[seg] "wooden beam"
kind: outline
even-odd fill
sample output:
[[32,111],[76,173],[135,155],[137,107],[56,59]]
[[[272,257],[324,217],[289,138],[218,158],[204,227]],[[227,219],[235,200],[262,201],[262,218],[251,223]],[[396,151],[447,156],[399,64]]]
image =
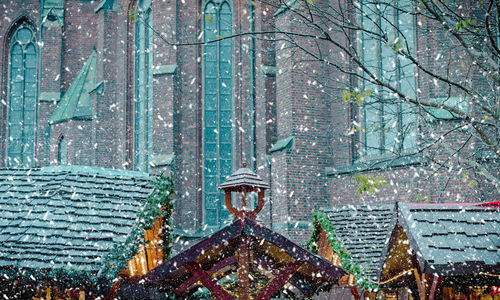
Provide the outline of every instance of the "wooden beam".
[[418,288],[419,296],[420,300],[426,300],[425,283],[425,273],[422,273],[421,276],[416,268],[413,269],[413,270],[416,281],[417,286]]
[[250,271],[249,250],[247,238],[244,234],[239,242],[238,249],[238,268],[237,273],[239,289],[239,300],[249,300],[250,298],[249,294],[250,286],[250,277],[249,279]]
[[[236,263],[236,258],[235,256],[231,256],[214,265],[211,269],[206,272],[209,276],[228,265]],[[175,295],[176,294],[183,294],[185,290],[195,283],[196,283],[197,279],[194,277],[190,277],[174,290]]]
[[349,285],[349,286],[351,293],[353,296],[355,300],[359,300],[361,299],[357,290],[355,286]]
[[198,264],[194,262],[190,262],[183,266],[198,280],[211,292],[213,296],[220,300],[234,300],[234,298],[214,281],[206,272],[202,270]]
[[265,190],[261,188],[258,191],[258,202],[256,207],[253,211],[248,214],[251,219],[255,220],[257,215],[262,209],[264,205]]
[[260,292],[255,298],[254,300],[267,300],[284,285],[303,264],[301,261],[295,261],[290,264],[283,270],[264,288]]
[[[301,291],[304,295],[313,295],[312,288],[302,279],[292,276],[289,280],[290,284]],[[272,262],[264,260],[257,255],[254,255],[253,260],[258,266],[258,268],[262,268],[266,270],[272,274],[273,276],[277,276],[277,275],[279,271]]]
[[434,274],[432,285],[430,290],[428,300],[434,300],[437,291],[439,295],[438,289],[439,290],[440,289],[443,281],[444,276],[441,276]]
[[234,219],[238,218],[237,217],[237,210],[233,207],[231,197],[231,191],[227,190],[225,190],[225,197],[224,195],[225,201],[225,205],[227,210],[232,214]]

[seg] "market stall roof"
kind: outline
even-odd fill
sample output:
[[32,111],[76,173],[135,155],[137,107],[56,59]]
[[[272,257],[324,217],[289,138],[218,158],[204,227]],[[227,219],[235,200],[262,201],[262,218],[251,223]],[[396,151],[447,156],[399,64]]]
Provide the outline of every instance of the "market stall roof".
[[[325,208],[314,213],[316,225],[329,233],[328,242],[317,233],[315,241],[319,246],[318,252],[329,257],[323,248],[327,247],[337,255],[343,257],[342,265],[346,264],[345,270],[356,276],[355,282],[365,288],[363,278],[373,282],[392,282],[397,277],[411,269],[417,267],[425,273],[450,276],[500,274],[500,224],[500,206],[498,202],[432,204],[428,203],[408,204],[399,202],[395,204],[369,205],[349,205]],[[413,253],[415,256],[418,266],[414,264]],[[350,261],[344,261],[346,256]],[[357,263],[362,271],[356,267]],[[406,275],[412,277],[414,273]]]
[[391,229],[391,221],[394,217],[394,204],[379,204],[377,205],[349,205],[330,207],[322,209],[335,230],[336,236],[345,250],[349,253],[352,261],[360,265],[367,279],[376,282],[378,273],[380,261],[386,242],[387,236]]
[[[439,205],[413,204],[398,203],[398,222],[406,234],[410,246],[417,255],[417,259],[423,272],[428,274],[451,275],[462,275],[486,273],[500,274],[500,208],[496,205],[481,205],[476,204],[454,205],[443,204]],[[384,258],[392,244],[388,244],[384,252]]]
[[193,274],[193,268],[202,275],[206,274],[213,278],[219,279],[237,271],[237,256],[238,246],[242,239],[249,241],[252,260],[251,267],[253,273],[279,277],[279,273],[295,264],[297,268],[289,282],[304,295],[310,295],[319,289],[329,286],[337,282],[346,272],[342,269],[332,264],[319,256],[304,249],[281,235],[270,230],[250,219],[236,220],[236,221],[154,269],[144,276],[145,284],[159,285],[173,291],[179,295],[188,296],[195,292],[201,287],[200,283]]
[[43,270],[68,273],[81,272],[94,275],[102,268],[106,255],[116,246],[124,242],[136,223],[137,214],[141,207],[140,203],[153,191],[149,175],[139,172],[79,166],[57,166],[38,169],[0,169],[0,254],[0,270],[24,269]]

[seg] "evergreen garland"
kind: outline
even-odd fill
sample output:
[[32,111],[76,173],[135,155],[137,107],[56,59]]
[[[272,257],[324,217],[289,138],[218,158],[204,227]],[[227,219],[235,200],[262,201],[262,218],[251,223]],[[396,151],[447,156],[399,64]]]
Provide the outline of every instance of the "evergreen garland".
[[126,263],[135,256],[141,244],[144,243],[145,230],[151,229],[156,219],[162,216],[162,236],[163,254],[164,260],[169,259],[172,227],[171,228],[170,219],[174,209],[174,187],[172,178],[161,173],[156,179],[153,185],[153,190],[146,200],[141,210],[138,214],[134,227],[124,242],[120,244],[116,244],[104,259],[101,268],[101,270],[97,276],[108,281],[109,285],[112,284],[112,281],[118,278],[120,271],[126,268]]
[[334,226],[330,221],[325,212],[318,210],[313,213],[313,231],[309,240],[305,246],[312,252],[317,253],[318,249],[318,244],[320,236],[321,228],[327,233],[327,240],[333,252],[338,255],[343,268],[352,275],[354,276],[356,284],[366,290],[372,292],[378,291],[379,287],[376,283],[368,279],[360,265],[356,262],[352,260],[350,255],[346,249],[342,246],[341,242],[337,239]]

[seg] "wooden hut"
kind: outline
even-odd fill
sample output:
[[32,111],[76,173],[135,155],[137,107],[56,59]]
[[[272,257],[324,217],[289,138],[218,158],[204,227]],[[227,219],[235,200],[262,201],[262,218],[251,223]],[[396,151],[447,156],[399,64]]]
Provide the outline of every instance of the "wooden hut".
[[[225,190],[225,205],[235,218],[234,222],[169,260],[146,274],[135,288],[135,295],[144,295],[143,299],[152,299],[146,292],[148,288],[165,289],[180,298],[185,299],[193,296],[202,288],[207,288],[210,296],[219,299],[245,299],[266,300],[279,294],[279,290],[285,290],[296,299],[311,296],[319,290],[327,288],[337,283],[339,279],[345,275],[345,271],[294,243],[283,236],[257,223],[255,218],[264,205],[264,190],[269,186],[254,173],[244,166],[229,177],[219,188]],[[230,192],[242,192],[242,208],[234,208]],[[257,192],[258,196],[255,208],[251,208],[251,203],[247,203],[247,193]]]
[[500,206],[487,204],[411,204],[397,203],[397,217],[388,243],[383,253],[379,279],[379,284],[385,289],[410,288],[413,299],[429,300],[438,299],[453,300],[472,299],[499,300],[500,296],[498,289],[500,285]]
[[[127,278],[144,274],[162,262],[162,253],[158,236],[162,221],[157,219],[141,241],[142,233],[137,219],[146,199],[153,189],[149,175],[139,172],[77,166],[58,166],[32,170],[4,169],[0,170],[0,242],[0,294],[11,299],[29,299],[33,298],[54,299],[90,299],[109,295],[109,287],[118,276],[122,267],[121,277]],[[139,249],[137,253],[132,251]]]
[[312,247],[321,255],[336,264],[345,268],[350,273],[342,282],[345,288],[337,287],[322,296],[326,297],[340,297],[344,299],[411,299],[430,300],[434,299],[459,300],[471,299],[500,300],[499,288],[500,284],[500,213],[499,203],[439,204],[413,204],[397,203],[393,205],[354,205],[327,208],[315,213],[315,228],[311,241]]

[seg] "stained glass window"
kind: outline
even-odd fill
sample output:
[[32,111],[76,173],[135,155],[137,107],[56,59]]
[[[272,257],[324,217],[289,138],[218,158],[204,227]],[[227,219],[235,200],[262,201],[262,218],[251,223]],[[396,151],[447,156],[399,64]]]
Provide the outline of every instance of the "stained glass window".
[[229,213],[224,207],[224,195],[217,188],[219,184],[225,181],[225,177],[230,175],[232,171],[232,87],[232,39],[219,39],[232,35],[232,16],[230,4],[226,1],[208,1],[204,7],[204,42],[215,41],[204,45],[203,50],[204,88],[204,199],[205,224],[209,226],[219,226],[229,217]]
[[36,105],[37,73],[37,61],[36,38],[34,30],[27,23],[23,23],[16,29],[11,37],[10,44],[9,85],[8,133],[7,150],[7,165],[10,167],[24,167],[28,168],[34,166]]

